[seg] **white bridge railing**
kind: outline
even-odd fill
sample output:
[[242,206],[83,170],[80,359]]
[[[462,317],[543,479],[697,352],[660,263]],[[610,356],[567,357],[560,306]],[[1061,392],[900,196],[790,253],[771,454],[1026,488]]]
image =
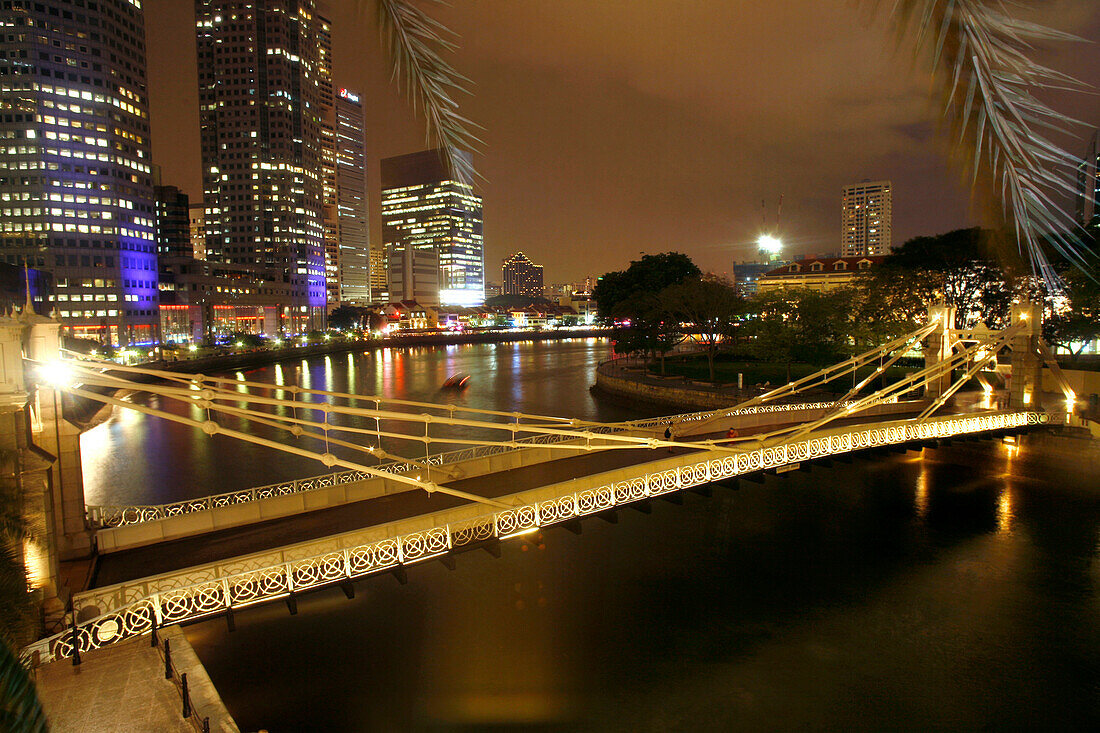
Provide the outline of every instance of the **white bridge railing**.
[[[462,512],[481,508],[473,505],[419,518],[421,525],[449,515],[457,520],[380,538],[384,528],[370,528],[267,552],[99,589],[73,597],[76,616],[93,618],[53,637],[43,639],[24,650],[24,655],[40,663],[72,656],[74,644],[83,652],[149,631],[154,621],[159,625],[174,624],[285,597],[292,593],[348,580],[437,557],[453,549],[494,538],[501,540],[640,500],[752,472],[873,447],[1044,424],[1050,419],[1045,413],[1017,412],[940,417],[922,421],[902,420],[825,430],[798,442],[725,455],[687,454],[671,460],[683,460],[684,464],[611,483],[519,504],[513,508],[462,519]],[[520,501],[539,490],[519,495]]]
[[[102,528],[127,526],[206,510],[367,480],[371,477],[360,471],[351,470],[326,474],[170,503],[150,505],[86,505],[87,517],[92,526]],[[662,427],[671,422],[678,425],[722,417],[837,407],[836,403],[816,402],[812,403],[768,404],[746,408],[692,413],[586,428],[596,435],[632,430]],[[497,445],[475,447],[431,455],[425,462],[435,466],[443,466],[543,445],[577,440],[573,437],[545,434],[517,440],[518,448],[507,441]],[[379,470],[394,474],[417,473],[419,466],[403,461],[390,461],[376,466]]]

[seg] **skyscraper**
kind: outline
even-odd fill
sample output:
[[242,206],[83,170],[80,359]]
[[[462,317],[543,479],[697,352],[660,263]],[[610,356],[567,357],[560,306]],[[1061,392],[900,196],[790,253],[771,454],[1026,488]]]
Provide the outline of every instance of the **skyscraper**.
[[365,306],[371,302],[370,261],[365,174],[365,143],[363,111],[359,96],[345,88],[341,88],[336,95],[335,104],[336,174],[337,190],[338,240],[339,248],[338,265],[339,301]]
[[88,4],[49,0],[7,0],[0,4],[0,25],[7,32],[0,60],[0,138],[7,143],[0,147],[0,257],[9,264],[24,264],[50,272],[55,280],[56,314],[66,332],[79,337],[116,344],[147,343],[156,340],[158,295],[145,64],[144,19],[140,4],[126,0],[102,0]]
[[204,204],[200,203],[191,203],[189,206],[189,220],[193,257],[200,260],[205,260],[205,223]]
[[336,159],[336,121],[331,42],[331,22],[323,16],[317,17],[318,46],[317,73],[319,97],[322,195],[322,216],[324,232],[324,264],[326,283],[326,302],[329,310],[339,304],[339,230],[337,204]]
[[302,331],[323,326],[326,302],[324,246],[321,99],[324,28],[316,13],[314,0],[196,0],[197,49],[207,257],[208,261],[250,265],[273,276],[275,286],[285,286],[286,300],[279,308],[279,330]]
[[533,298],[542,297],[544,284],[543,271],[543,266],[533,263],[523,252],[517,252],[504,261],[502,267],[502,295],[518,295]]
[[865,181],[844,187],[842,201],[842,255],[847,257],[854,256],[875,256],[889,254],[892,242],[892,187],[890,181]]
[[1083,226],[1087,226],[1093,221],[1100,217],[1100,130],[1092,135],[1087,151],[1077,166],[1077,187],[1076,208],[1077,222]]
[[484,302],[484,267],[482,229],[482,199],[473,193],[472,186],[453,180],[438,151],[434,149],[382,160],[382,225],[389,272],[388,286],[390,300],[416,300],[423,304],[479,305]]
[[173,257],[193,257],[193,251],[191,240],[189,213],[190,206],[188,196],[174,186],[158,186],[154,187],[156,207],[156,241],[158,258],[166,256]]

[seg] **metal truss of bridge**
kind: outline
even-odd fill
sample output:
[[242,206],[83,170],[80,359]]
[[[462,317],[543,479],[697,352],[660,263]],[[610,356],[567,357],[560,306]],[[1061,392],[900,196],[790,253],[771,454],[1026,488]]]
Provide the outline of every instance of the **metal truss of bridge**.
[[[212,435],[221,435],[316,460],[343,473],[161,506],[91,507],[89,517],[103,527],[122,527],[368,479],[381,479],[400,490],[447,494],[463,501],[451,509],[76,594],[70,629],[27,648],[40,662],[62,658],[151,630],[151,626],[186,622],[332,585],[501,540],[612,511],[621,506],[718,481],[870,449],[884,449],[967,436],[987,436],[1065,421],[1072,408],[1073,392],[1061,381],[1063,395],[1070,403],[1049,414],[1037,408],[1042,362],[1051,356],[1038,339],[1035,310],[1021,307],[1008,330],[978,334],[952,329],[950,309],[933,310],[928,324],[891,342],[728,409],[611,424],[342,393],[67,359],[65,374],[44,363],[35,367],[53,374],[52,384],[73,395],[197,427]],[[466,460],[535,449],[564,457],[646,448],[641,459],[609,471],[492,498],[446,485]],[[1007,349],[1013,350],[1012,409],[936,415],[955,394]],[[877,390],[872,385],[887,369],[918,345],[924,346],[925,367]],[[182,415],[117,397],[118,390],[145,391],[186,405]],[[842,378],[852,379],[853,387],[835,401],[796,403],[800,395]],[[733,440],[720,433],[759,415],[774,418],[768,430]],[[228,427],[218,419],[243,418],[271,429],[280,439],[261,437]],[[698,436],[689,443],[663,438],[667,426],[679,436]],[[464,446],[455,452],[432,453],[434,445]],[[423,454],[409,458],[399,446],[415,446]],[[874,367],[862,381],[855,376],[865,367]],[[899,419],[898,411],[911,408],[916,414]]]

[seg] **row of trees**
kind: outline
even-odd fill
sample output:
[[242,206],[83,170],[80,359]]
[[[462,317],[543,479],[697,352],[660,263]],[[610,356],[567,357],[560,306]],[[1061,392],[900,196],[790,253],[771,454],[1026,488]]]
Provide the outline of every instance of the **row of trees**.
[[785,289],[763,292],[746,299],[739,296],[729,281],[705,274],[685,255],[674,252],[644,256],[625,270],[608,273],[601,278],[593,294],[604,322],[614,325],[617,351],[661,357],[689,334],[706,350],[710,373],[714,379],[714,358],[720,349],[732,350],[745,357],[769,361],[826,364],[886,342],[917,327],[926,317],[928,304],[943,301],[957,309],[959,327],[971,327],[981,323],[996,329],[1007,325],[1013,301],[1037,297],[1046,301],[1045,336],[1049,342],[1063,346],[1100,337],[1100,283],[1078,270],[1062,274],[1070,287],[1066,293],[1048,297],[1041,283],[1029,275],[1017,276],[998,265],[997,236],[986,230],[964,229],[933,237],[920,237],[906,242],[877,267],[858,275],[852,286],[825,291]]

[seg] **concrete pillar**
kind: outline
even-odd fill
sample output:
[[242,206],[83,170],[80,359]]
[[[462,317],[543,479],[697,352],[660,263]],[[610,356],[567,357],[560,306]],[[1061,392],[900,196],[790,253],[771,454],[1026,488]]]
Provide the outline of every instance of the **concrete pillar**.
[[1031,302],[1024,302],[1012,306],[1010,325],[1022,324],[1023,328],[1011,341],[1012,363],[1009,384],[1009,397],[1008,406],[1013,409],[1041,409],[1041,362],[1038,352],[1038,341],[1041,335],[1042,325],[1042,308],[1040,304]]
[[[931,367],[949,359],[952,353],[950,330],[955,328],[956,307],[943,304],[937,304],[929,307],[928,311],[931,322],[936,324],[936,328],[925,340],[923,349],[925,361],[925,367]],[[951,375],[949,373],[929,381],[925,389],[925,399],[935,399],[941,396],[951,385]]]
[[[66,401],[60,391],[43,381],[39,381],[35,390],[34,401],[38,427],[32,434],[32,445],[45,453],[53,462],[49,469],[49,492],[52,517],[50,523],[51,544],[62,561],[85,558],[92,554],[92,533],[86,522],[84,493],[80,449],[80,428],[66,419]],[[21,319],[25,325],[24,348],[28,358],[40,362],[52,362],[60,359],[60,346],[59,323],[52,319],[25,312]]]
[[53,458],[42,454],[30,444],[33,420],[29,403],[31,396],[26,389],[23,360],[23,338],[26,326],[21,319],[2,314],[0,318],[0,489],[6,499],[19,501],[21,513],[31,527],[41,527],[45,533],[36,543],[25,544],[22,548],[24,562],[32,587],[41,589],[48,613],[51,605],[56,606],[59,586],[59,559],[52,533],[53,514],[48,474]]

